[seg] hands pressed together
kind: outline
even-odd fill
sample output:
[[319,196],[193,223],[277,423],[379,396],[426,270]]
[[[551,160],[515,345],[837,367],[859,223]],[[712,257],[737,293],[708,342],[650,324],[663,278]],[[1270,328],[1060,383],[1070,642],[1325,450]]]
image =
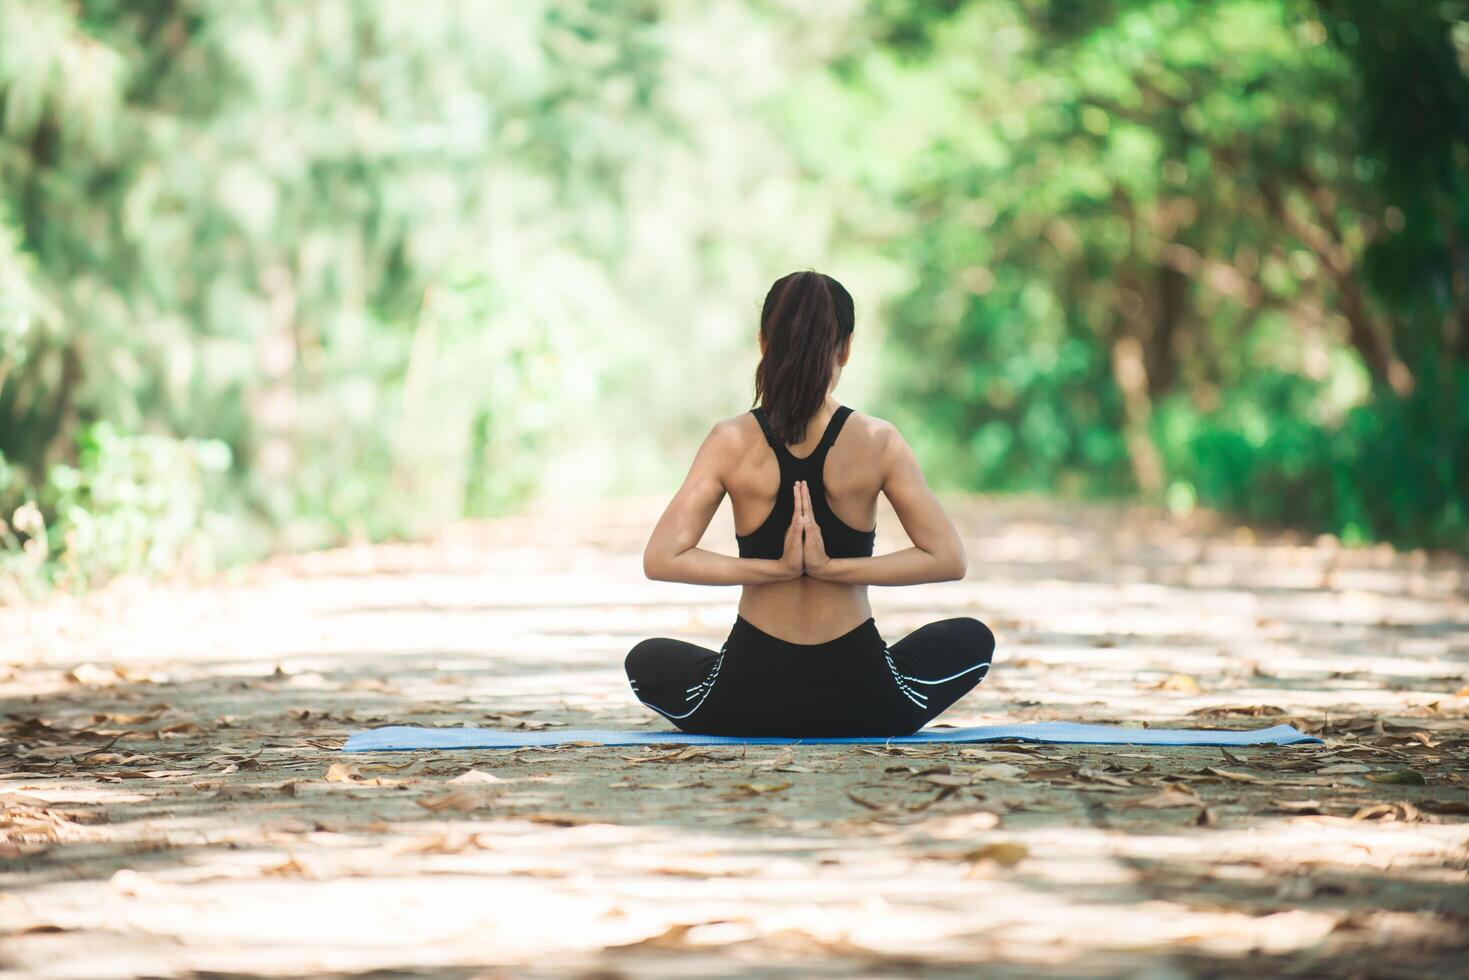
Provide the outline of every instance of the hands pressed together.
[[821,572],[829,566],[830,559],[826,552],[820,528],[815,519],[808,487],[805,481],[796,481],[793,489],[795,506],[791,523],[786,532],[783,552],[780,563],[792,579],[804,575],[821,579]]

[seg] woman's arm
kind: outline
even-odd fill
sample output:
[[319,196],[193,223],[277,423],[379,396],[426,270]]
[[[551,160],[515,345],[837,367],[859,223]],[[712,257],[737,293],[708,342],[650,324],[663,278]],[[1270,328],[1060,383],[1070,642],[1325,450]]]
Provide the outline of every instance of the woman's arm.
[[896,429],[892,429],[882,456],[883,490],[914,546],[881,556],[848,558],[826,558],[823,546],[814,557],[810,541],[814,520],[808,525],[805,555],[806,573],[814,578],[850,584],[896,586],[962,579],[967,571],[967,556],[958,532],[929,487],[909,446]]
[[649,579],[711,585],[759,584],[795,578],[803,574],[799,507],[787,531],[783,556],[779,559],[759,559],[728,556],[697,547],[726,492],[723,478],[724,466],[739,453],[739,435],[728,423],[720,423],[710,431],[697,453],[688,475],[657,523],[646,546],[643,559],[644,572]]

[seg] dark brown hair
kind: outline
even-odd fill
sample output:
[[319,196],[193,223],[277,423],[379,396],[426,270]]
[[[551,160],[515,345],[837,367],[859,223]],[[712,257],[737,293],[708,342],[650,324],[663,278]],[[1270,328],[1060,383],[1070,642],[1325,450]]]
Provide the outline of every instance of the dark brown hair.
[[785,445],[803,441],[807,424],[825,399],[833,376],[835,355],[854,330],[854,304],[849,292],[835,279],[810,269],[792,273],[777,280],[766,295],[761,314],[760,334],[766,345],[755,375],[755,401],[762,406],[773,433]]

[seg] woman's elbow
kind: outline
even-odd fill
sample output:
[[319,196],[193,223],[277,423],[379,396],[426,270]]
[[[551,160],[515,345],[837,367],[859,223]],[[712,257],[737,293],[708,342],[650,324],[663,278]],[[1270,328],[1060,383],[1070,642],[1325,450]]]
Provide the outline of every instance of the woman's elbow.
[[966,577],[968,568],[967,555],[961,546],[960,548],[947,554],[942,561],[941,566],[944,581],[962,580]]
[[643,557],[643,573],[648,579],[658,581],[676,581],[676,557],[662,550],[649,548],[645,550]]

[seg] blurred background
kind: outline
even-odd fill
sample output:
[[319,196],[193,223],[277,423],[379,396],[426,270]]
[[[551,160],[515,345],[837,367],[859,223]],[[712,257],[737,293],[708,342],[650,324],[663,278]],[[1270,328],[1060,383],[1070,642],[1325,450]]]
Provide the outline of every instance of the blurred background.
[[1469,550],[1469,0],[762,0],[554,2],[467,0],[0,0],[0,599],[91,585],[121,573],[206,570],[276,550],[425,534],[447,520],[507,513],[535,498],[671,493],[712,422],[750,407],[760,301],[776,277],[812,267],[841,279],[857,300],[857,341],[840,399],[900,425],[938,489],[1140,499],[1183,513],[1197,506],[1355,542]]

